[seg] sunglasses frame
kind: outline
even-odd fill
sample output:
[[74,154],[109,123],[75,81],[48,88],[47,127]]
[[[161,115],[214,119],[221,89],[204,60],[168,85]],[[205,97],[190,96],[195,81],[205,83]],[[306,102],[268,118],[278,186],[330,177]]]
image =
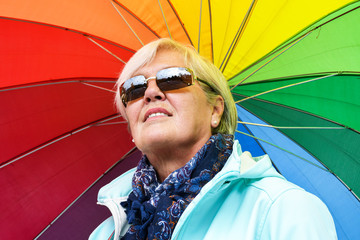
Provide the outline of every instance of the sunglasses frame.
[[[127,102],[129,102],[130,101],[126,101],[126,91],[123,87],[126,82],[134,78],[139,76],[143,76],[145,79],[144,79],[142,84],[138,84],[138,86],[145,86],[145,84],[147,89],[148,82],[149,80],[154,79],[157,81],[157,76],[153,76],[149,77],[149,78],[145,78],[145,76],[141,75],[137,75],[128,79],[121,84],[119,88],[120,93],[120,97],[122,102],[125,107],[127,106]],[[168,67],[170,68],[165,68],[160,70],[155,74],[158,75],[159,72],[169,69],[182,69],[187,71],[191,76],[191,83],[187,83],[187,86],[182,87],[173,89],[171,90],[180,89],[189,86],[193,85],[195,80],[197,80],[206,83],[207,85],[209,84],[201,80],[197,79],[194,73],[190,68],[184,67]],[[163,91],[169,91],[167,90],[160,90]],[[137,98],[136,98],[132,100],[139,99]],[[140,97],[139,97],[140,99],[143,95]]]

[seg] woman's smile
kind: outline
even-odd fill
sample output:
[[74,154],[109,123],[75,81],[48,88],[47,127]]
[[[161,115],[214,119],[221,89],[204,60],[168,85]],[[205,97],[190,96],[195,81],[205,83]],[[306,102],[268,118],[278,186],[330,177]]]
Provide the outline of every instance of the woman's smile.
[[171,117],[172,115],[171,113],[164,108],[160,108],[158,107],[156,108],[152,108],[147,111],[146,112],[144,119],[144,122],[151,120],[157,119],[158,118],[167,117]]

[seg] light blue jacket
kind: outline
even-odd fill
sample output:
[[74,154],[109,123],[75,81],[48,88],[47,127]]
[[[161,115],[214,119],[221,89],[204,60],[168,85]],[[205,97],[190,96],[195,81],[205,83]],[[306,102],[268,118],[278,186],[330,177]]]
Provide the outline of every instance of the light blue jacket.
[[[333,220],[327,208],[321,200],[297,186],[287,181],[274,169],[268,156],[252,157],[249,152],[242,152],[239,143],[235,141],[232,154],[223,168],[201,191],[187,207],[178,222],[173,232],[172,239],[212,239],[234,239],[245,240],[268,239],[279,240],[310,239],[329,240],[337,238]],[[109,208],[113,216],[104,221],[91,235],[89,239],[108,239],[113,234],[115,240],[125,234],[129,226],[126,220],[126,214],[119,203],[126,200],[131,190],[131,184],[134,168],[119,177],[101,189],[98,196],[98,203]]]

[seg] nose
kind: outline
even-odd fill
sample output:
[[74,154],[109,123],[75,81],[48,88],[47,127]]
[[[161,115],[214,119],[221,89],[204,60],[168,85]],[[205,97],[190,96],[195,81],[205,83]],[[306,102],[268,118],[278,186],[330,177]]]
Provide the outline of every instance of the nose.
[[147,103],[149,103],[153,101],[162,101],[166,99],[165,95],[157,85],[155,79],[149,79],[147,83],[147,88],[144,94],[144,101]]

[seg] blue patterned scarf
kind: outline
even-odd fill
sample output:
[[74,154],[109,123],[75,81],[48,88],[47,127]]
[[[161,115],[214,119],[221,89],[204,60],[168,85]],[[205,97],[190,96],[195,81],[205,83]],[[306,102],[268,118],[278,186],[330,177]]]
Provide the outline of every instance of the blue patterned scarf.
[[230,155],[232,151],[233,139],[232,135],[217,134],[212,136],[207,142],[187,164],[181,168],[173,172],[161,183],[158,181],[156,172],[145,156],[141,159],[133,176],[132,185],[133,190],[127,201],[120,204],[126,208],[127,219],[131,226],[122,240],[137,239],[135,240],[152,239],[170,239],[174,229],[180,217],[188,205],[196,196],[205,184],[211,180],[222,168]]

